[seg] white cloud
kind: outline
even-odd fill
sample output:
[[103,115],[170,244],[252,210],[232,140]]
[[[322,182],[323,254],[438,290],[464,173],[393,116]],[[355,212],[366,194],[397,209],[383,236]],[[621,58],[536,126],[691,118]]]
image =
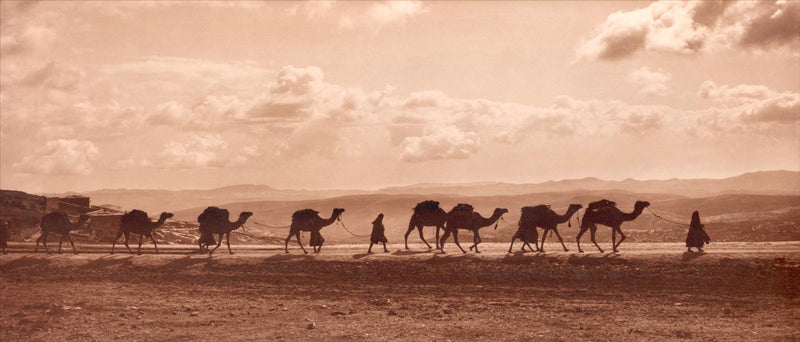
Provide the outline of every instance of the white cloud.
[[353,11],[346,11],[339,14],[339,29],[352,29],[358,27],[366,27],[378,30],[385,26],[394,25],[403,25],[410,19],[414,17],[427,12],[427,10],[423,5],[422,1],[412,0],[407,1],[387,0],[389,1],[371,2],[369,8],[364,11],[363,5],[359,6]]
[[477,153],[480,147],[480,139],[477,133],[473,132],[464,132],[452,126],[435,126],[426,128],[422,136],[416,136],[406,137],[400,145],[401,151],[401,159],[406,161],[417,162],[441,159],[449,159],[454,158],[461,159],[469,157],[472,154]]
[[671,78],[671,74],[658,70],[650,70],[648,67],[644,66],[635,70],[627,75],[626,80],[638,86],[641,93],[651,96],[661,96],[665,95],[668,89],[667,83]]
[[577,50],[577,56],[582,59],[617,60],[629,57],[641,51],[686,54],[696,54],[706,47],[715,48],[756,48],[761,49],[785,46],[796,46],[800,35],[800,2],[794,1],[662,1],[651,3],[648,7],[626,12],[619,12],[611,14],[592,36],[581,43]]
[[48,141],[43,148],[38,148],[33,155],[25,157],[18,163],[14,163],[13,167],[23,173],[35,174],[58,175],[70,175],[74,174],[85,175],[91,174],[93,169],[93,162],[98,158],[98,149],[93,142],[84,140],[62,139]]
[[217,166],[222,166],[223,162],[221,155],[222,151],[226,150],[228,145],[219,134],[193,134],[184,142],[171,141],[164,145],[163,150],[158,161],[151,163],[157,166],[175,168],[193,168]]

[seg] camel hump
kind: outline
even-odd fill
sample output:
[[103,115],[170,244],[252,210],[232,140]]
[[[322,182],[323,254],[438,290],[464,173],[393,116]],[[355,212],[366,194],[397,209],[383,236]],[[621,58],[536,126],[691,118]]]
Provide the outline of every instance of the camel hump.
[[474,209],[472,205],[463,203],[459,203],[454,207],[452,211],[458,213],[472,213]]
[[146,212],[141,210],[135,209],[122,215],[121,221],[122,223],[145,222],[149,221],[149,218]]
[[521,208],[521,212],[524,214],[535,214],[533,215],[541,214],[545,213],[550,210],[551,205],[542,204],[541,205],[533,206],[526,206]]
[[437,201],[428,200],[421,202],[420,202],[413,208],[414,212],[430,212],[438,210],[440,208],[439,204],[441,204]]
[[216,225],[224,221],[227,223],[229,218],[229,212],[227,209],[223,209],[216,207],[212,206],[205,209],[198,217],[197,221],[202,225]]
[[292,221],[313,219],[317,217],[319,212],[315,210],[311,209],[302,209],[304,210],[299,210],[293,213],[292,216]]
[[606,199],[601,199],[601,200],[589,203],[588,208],[587,206],[587,211],[592,211],[597,210],[608,207],[616,207],[616,202],[611,201]]

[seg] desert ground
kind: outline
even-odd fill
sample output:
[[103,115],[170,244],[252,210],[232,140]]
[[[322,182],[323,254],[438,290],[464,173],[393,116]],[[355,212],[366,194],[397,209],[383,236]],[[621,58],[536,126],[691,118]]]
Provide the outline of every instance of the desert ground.
[[408,252],[398,244],[390,245],[388,254],[379,246],[373,247],[374,254],[366,254],[366,245],[327,245],[320,254],[304,255],[296,245],[290,245],[290,254],[283,254],[283,245],[234,245],[232,256],[223,245],[212,257],[198,254],[191,245],[162,245],[157,256],[149,243],[143,247],[143,256],[120,252],[109,256],[110,245],[79,245],[79,255],[72,255],[70,247],[61,254],[32,253],[32,243],[11,243],[9,254],[0,256],[0,340],[73,341],[139,340],[158,341],[238,340],[519,340],[697,340],[730,341],[752,340],[787,341],[800,339],[800,242],[724,243],[712,243],[704,253],[689,253],[678,243],[623,243],[619,254],[600,253],[589,243],[582,246],[587,253],[580,254],[573,243],[565,253],[558,244],[546,244],[547,253],[520,253],[517,245],[509,255],[507,243],[483,243],[480,254],[463,254],[452,244],[447,244],[444,256],[415,243]]

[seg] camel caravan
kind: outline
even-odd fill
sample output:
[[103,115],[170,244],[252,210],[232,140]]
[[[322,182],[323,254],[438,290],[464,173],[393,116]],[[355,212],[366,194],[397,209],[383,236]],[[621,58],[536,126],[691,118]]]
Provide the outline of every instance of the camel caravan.
[[[474,241],[468,250],[480,253],[479,246],[481,242],[480,229],[494,225],[495,231],[503,215],[509,211],[505,208],[496,208],[488,218],[475,211],[471,204],[459,203],[449,211],[445,211],[437,201],[428,200],[419,203],[414,207],[404,238],[404,246],[408,249],[408,238],[414,229],[418,231],[420,240],[430,249],[434,248],[424,238],[423,227],[435,226],[435,248],[445,254],[445,243],[451,235],[455,244],[463,253],[468,253],[459,242],[459,230],[472,231]],[[521,251],[544,252],[544,243],[548,233],[554,233],[566,253],[568,250],[557,227],[566,222],[571,228],[571,218],[584,207],[580,204],[571,204],[561,216],[545,204],[522,207],[517,229],[511,239],[508,253],[512,252],[515,241],[520,240],[522,244]],[[580,229],[576,237],[578,252],[583,253],[579,242],[586,231],[590,231],[590,239],[600,252],[605,252],[596,242],[595,236],[598,225],[609,227],[612,233],[612,251],[617,253],[619,245],[627,238],[620,228],[623,222],[635,220],[650,203],[645,201],[637,201],[630,213],[621,212],[613,201],[603,199],[588,205],[581,221],[579,216]],[[253,212],[241,212],[236,221],[229,221],[229,210],[212,206],[207,208],[198,216],[199,230],[198,244],[199,252],[211,255],[221,246],[224,237],[229,253],[233,254],[230,244],[230,232],[243,227]],[[303,253],[308,253],[301,240],[301,232],[310,232],[310,245],[314,253],[320,253],[325,240],[320,231],[340,220],[345,209],[335,207],[328,218],[320,217],[318,211],[311,209],[296,210],[292,215],[288,235],[285,239],[284,252],[289,253],[289,243],[293,236]],[[141,246],[144,238],[151,239],[156,254],[160,253],[153,232],[174,215],[167,212],[161,213],[158,220],[152,221],[146,212],[135,209],[122,215],[118,233],[112,244],[111,254],[114,254],[117,241],[124,236],[124,244],[129,253],[133,253],[128,244],[130,234],[139,235],[139,243],[136,254],[141,254]],[[44,215],[41,220],[41,235],[36,242],[36,253],[41,241],[48,252],[46,237],[52,233],[60,235],[58,253],[61,253],[61,245],[65,239],[72,245],[75,255],[77,251],[70,235],[70,231],[83,229],[90,218],[84,214],[73,224],[64,212],[57,211]],[[373,244],[382,243],[384,252],[388,252],[386,245],[385,228],[382,222],[384,216],[381,212],[372,223],[373,228],[367,253],[372,253]],[[538,229],[544,229],[540,242]],[[5,253],[5,239],[3,239],[3,250]]]

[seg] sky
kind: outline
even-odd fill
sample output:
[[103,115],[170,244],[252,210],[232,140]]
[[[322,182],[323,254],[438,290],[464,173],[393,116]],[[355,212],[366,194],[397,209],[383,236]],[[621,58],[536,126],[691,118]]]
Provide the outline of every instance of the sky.
[[800,170],[800,1],[706,1],[446,2],[396,1],[356,2],[80,1],[0,2],[0,188],[45,193],[113,188],[204,189],[236,184],[264,184],[283,189],[368,189],[416,183],[501,182],[523,183],[589,177],[608,179],[722,178],[759,170]]

